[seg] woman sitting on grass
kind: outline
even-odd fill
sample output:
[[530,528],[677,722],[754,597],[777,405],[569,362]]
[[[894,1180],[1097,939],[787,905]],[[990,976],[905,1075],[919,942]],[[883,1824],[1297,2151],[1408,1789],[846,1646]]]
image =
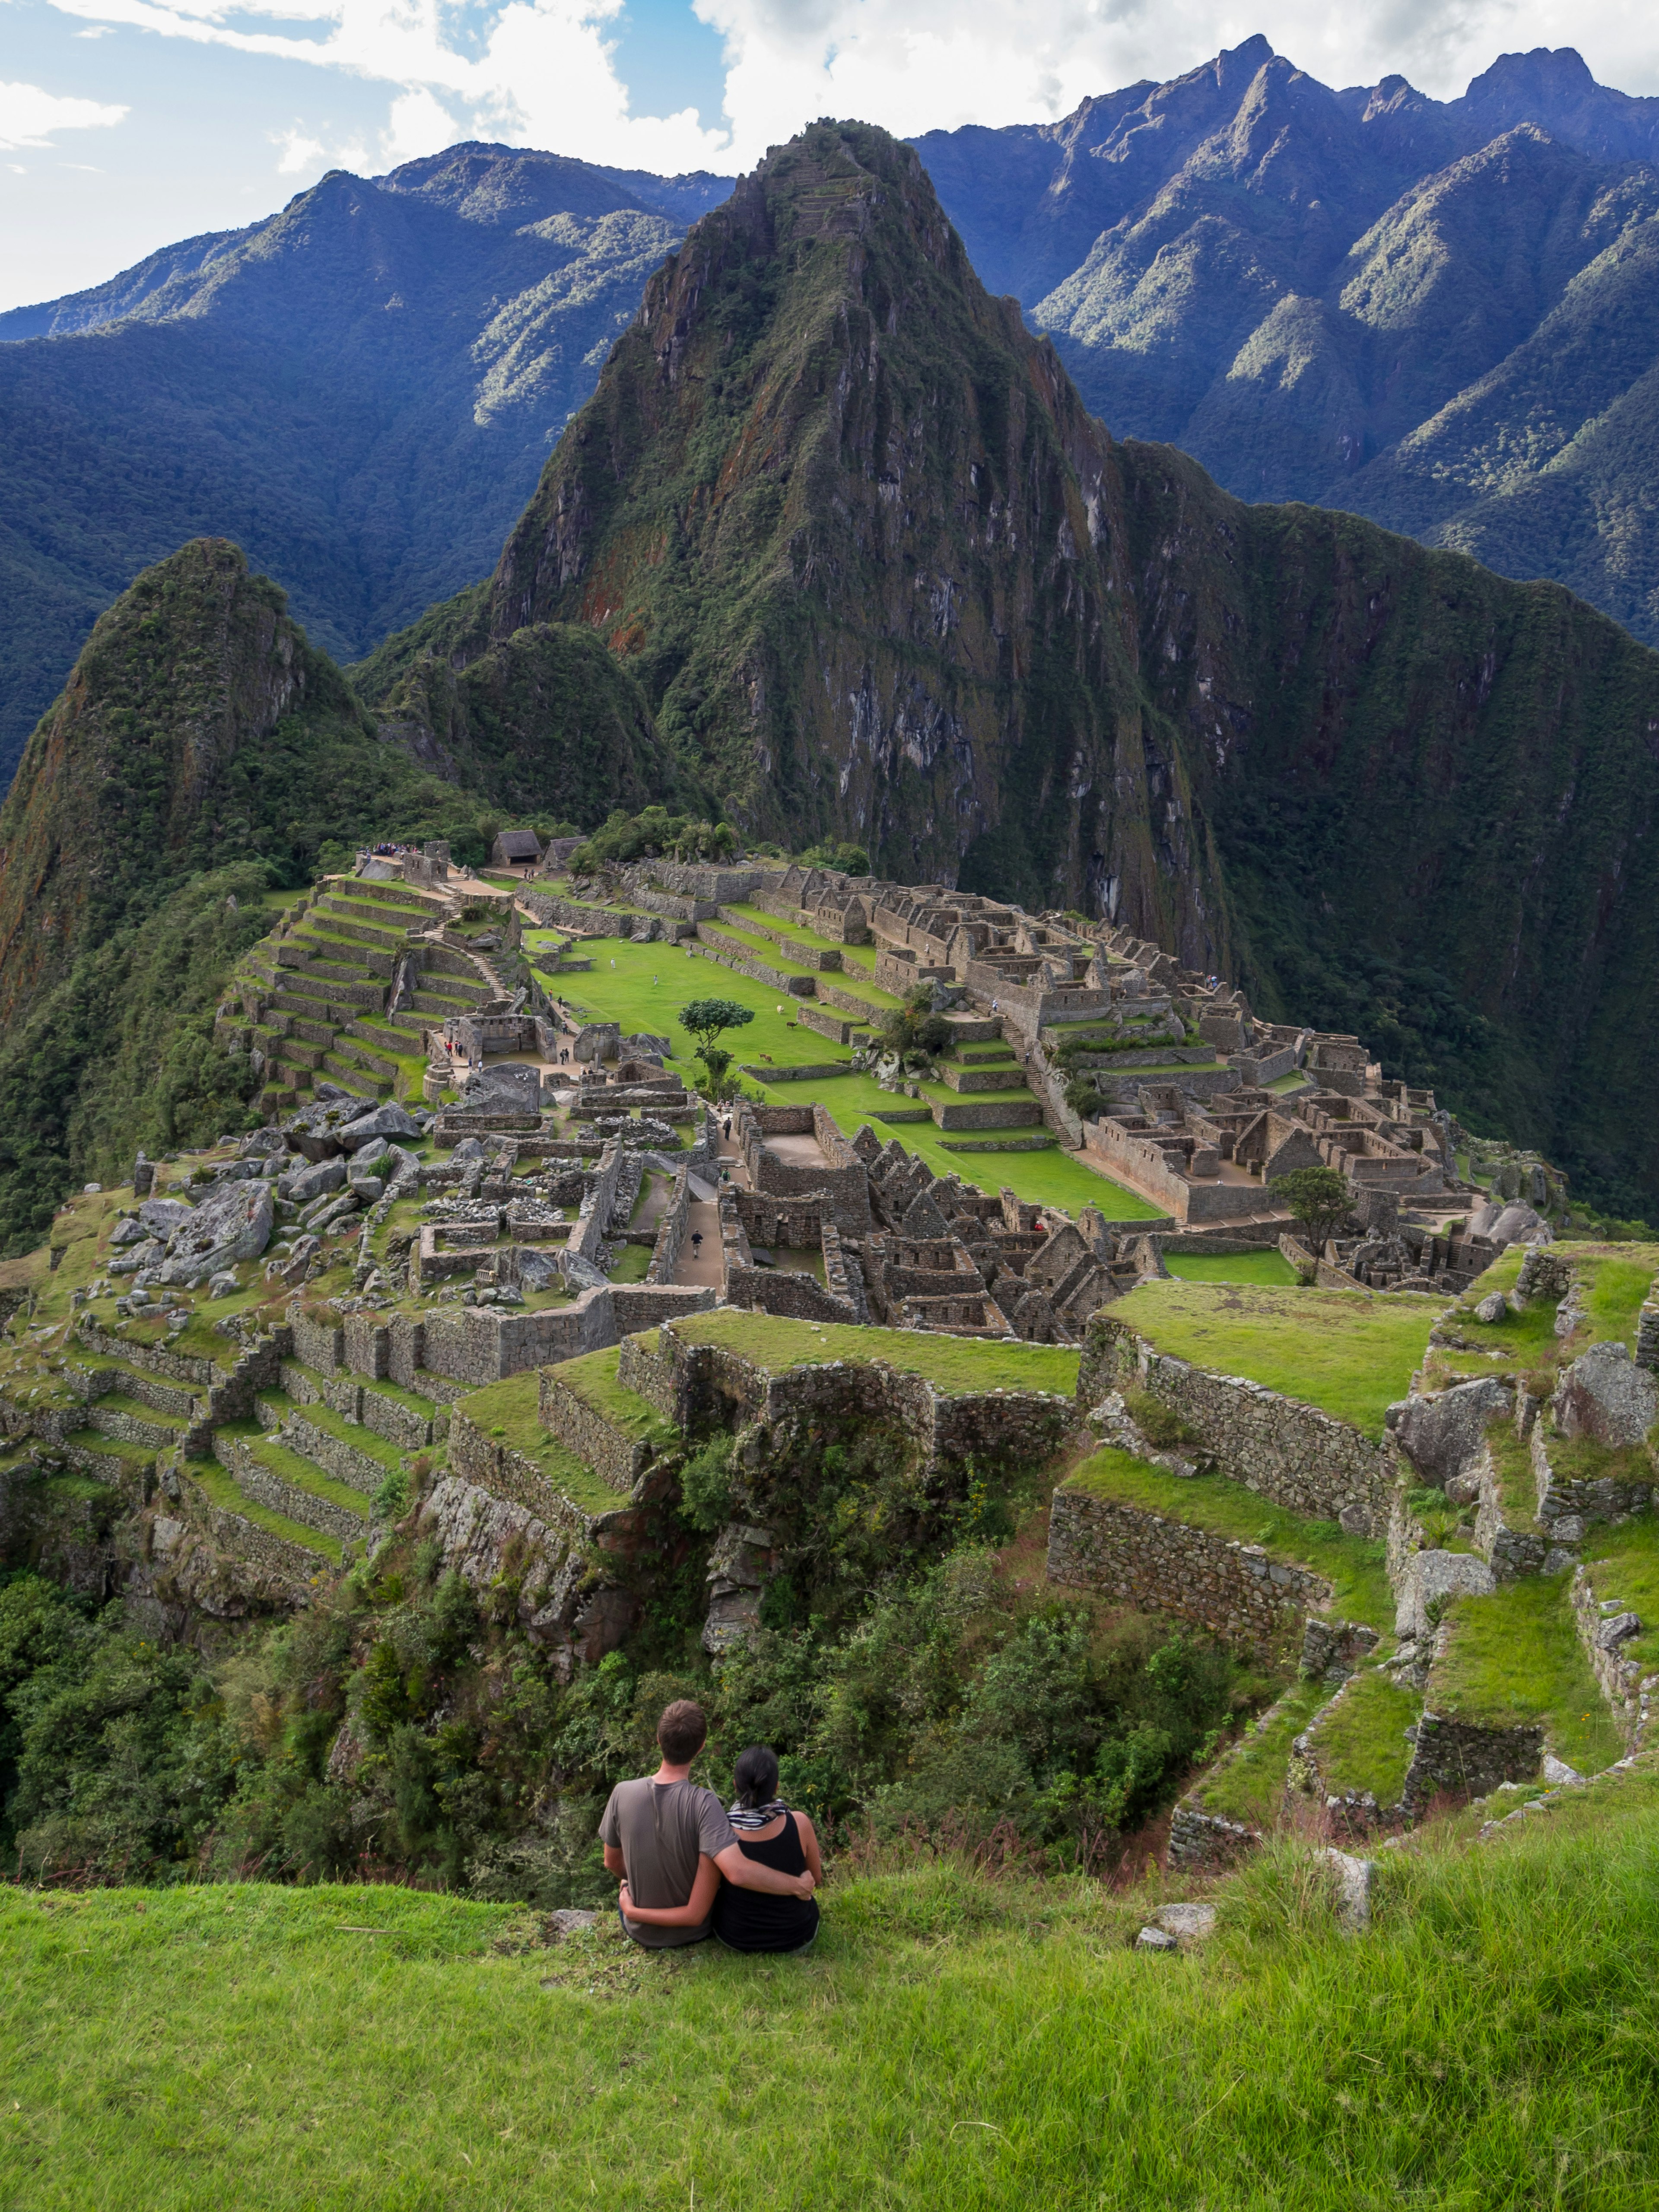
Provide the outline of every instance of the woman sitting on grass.
[[[779,1762],[771,1748],[757,1746],[745,1750],[737,1762],[734,1777],[738,1794],[727,1814],[744,1856],[786,1875],[811,1874],[816,1885],[823,1882],[822,1856],[812,1824],[805,1814],[790,1811],[778,1796]],[[713,1924],[717,1939],[732,1949],[747,1953],[788,1953],[805,1948],[817,1936],[820,1916],[816,1897],[804,1899],[740,1888],[724,1883],[714,1908]]]

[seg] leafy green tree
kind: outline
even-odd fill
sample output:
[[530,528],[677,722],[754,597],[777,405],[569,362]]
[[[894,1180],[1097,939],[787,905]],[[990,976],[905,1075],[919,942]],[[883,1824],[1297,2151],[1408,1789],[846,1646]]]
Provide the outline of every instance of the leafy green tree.
[[1272,1179],[1268,1187],[1273,1194],[1284,1205],[1304,1231],[1310,1247],[1316,1254],[1328,1238],[1338,1233],[1347,1219],[1352,1209],[1352,1192],[1346,1178],[1337,1170],[1323,1167],[1298,1170]]
[[679,1024],[694,1038],[697,1057],[702,1060],[713,1082],[718,1084],[731,1065],[732,1055],[718,1045],[716,1040],[726,1032],[753,1021],[753,1011],[729,1000],[713,998],[694,1000],[680,1010]]

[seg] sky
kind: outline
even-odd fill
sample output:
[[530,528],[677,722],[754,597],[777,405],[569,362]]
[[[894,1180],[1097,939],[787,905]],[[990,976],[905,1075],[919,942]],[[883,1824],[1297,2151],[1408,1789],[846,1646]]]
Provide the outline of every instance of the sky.
[[1573,44],[1601,81],[1634,93],[1659,94],[1659,18],[1644,0],[1379,0],[1364,10],[1307,0],[1236,7],[1225,0],[0,0],[0,309],[96,284],[172,240],[259,221],[335,167],[371,175],[465,138],[528,145],[624,167],[737,173],[817,115],[862,118],[898,131],[1054,119],[1087,94],[1177,75],[1258,31],[1301,68],[1338,87],[1398,72],[1437,97],[1453,97],[1501,52]]

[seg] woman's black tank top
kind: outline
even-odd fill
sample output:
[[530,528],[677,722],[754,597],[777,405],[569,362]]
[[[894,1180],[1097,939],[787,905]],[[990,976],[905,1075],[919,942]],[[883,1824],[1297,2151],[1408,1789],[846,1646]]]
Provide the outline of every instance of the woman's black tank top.
[[[750,1952],[792,1950],[807,1942],[818,1927],[819,1911],[816,1899],[803,1899],[741,1888],[723,1882],[713,1914],[714,1930],[732,1948]],[[758,1842],[738,1837],[744,1856],[785,1874],[798,1875],[806,1871],[806,1861],[793,1813],[786,1813],[781,1832],[769,1840]]]

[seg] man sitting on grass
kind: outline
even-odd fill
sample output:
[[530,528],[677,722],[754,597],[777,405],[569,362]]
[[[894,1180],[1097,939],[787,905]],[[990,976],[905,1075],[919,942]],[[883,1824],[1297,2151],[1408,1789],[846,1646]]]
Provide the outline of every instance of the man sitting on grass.
[[664,1711],[656,1730],[663,1760],[655,1776],[620,1783],[612,1791],[599,1828],[607,1871],[623,1877],[618,1905],[625,1933],[644,1948],[670,1948],[701,1942],[710,1935],[712,1911],[722,1875],[738,1887],[803,1899],[811,1899],[815,1885],[811,1875],[787,1875],[744,1854],[725,1810],[713,1791],[690,1782],[690,1768],[706,1741],[707,1722],[701,1707],[690,1700],[678,1700]]

